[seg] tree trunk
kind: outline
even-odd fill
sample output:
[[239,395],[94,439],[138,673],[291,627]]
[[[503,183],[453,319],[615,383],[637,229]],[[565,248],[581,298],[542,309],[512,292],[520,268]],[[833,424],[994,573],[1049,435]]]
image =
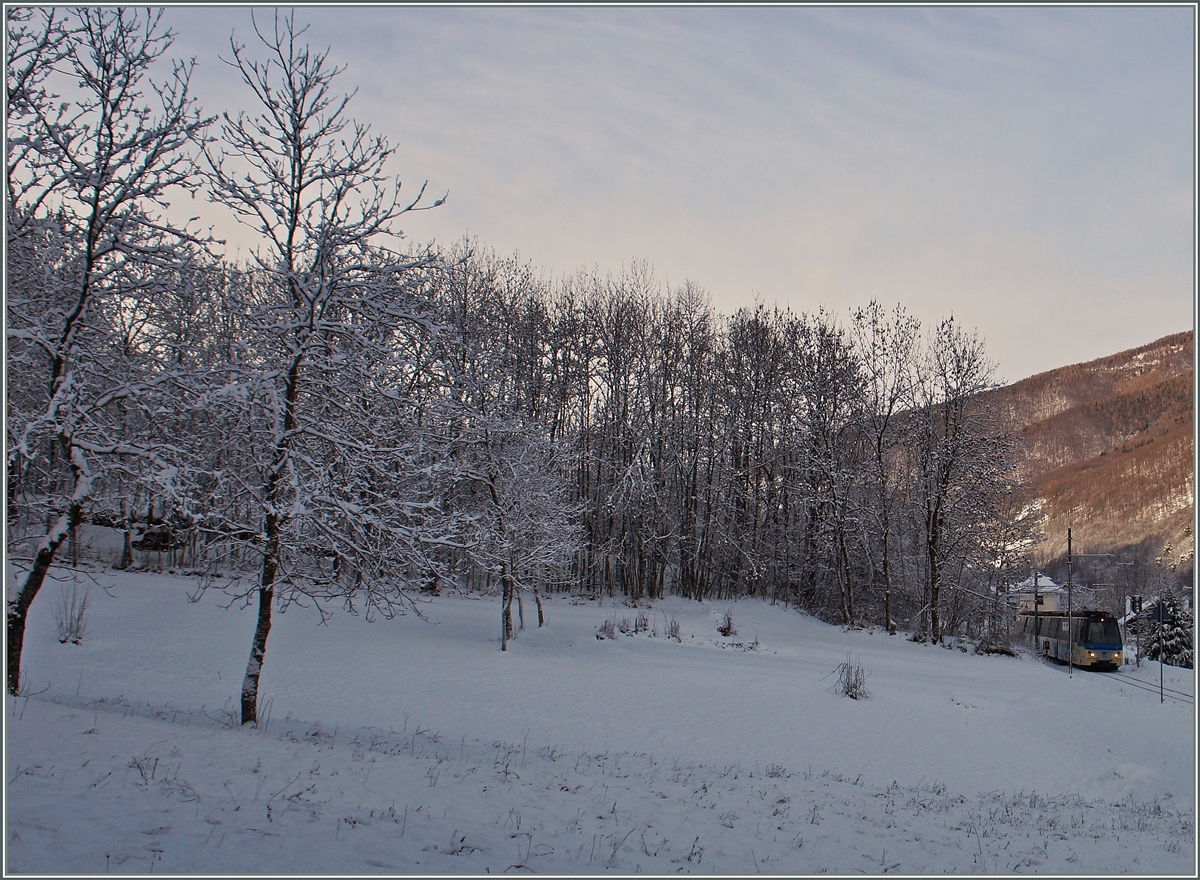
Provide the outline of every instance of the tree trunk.
[[39,549],[31,571],[15,600],[9,603],[7,614],[7,688],[10,695],[17,696],[20,688],[20,671],[25,627],[29,607],[43,584],[45,575],[53,560],[57,548],[61,540]]
[[502,595],[502,640],[501,651],[507,651],[507,641],[513,637],[512,603],[515,587],[513,580],[506,566],[501,571]]
[[33,567],[15,599],[8,603],[6,619],[7,637],[7,685],[9,694],[16,696],[20,688],[20,674],[24,635],[29,608],[39,591],[61,545],[82,519],[84,503],[91,493],[94,478],[82,451],[61,435],[59,441],[67,451],[75,478],[74,490],[66,511],[48,531],[35,556]]
[[259,591],[259,605],[256,625],[241,694],[241,724],[257,724],[257,707],[259,683],[265,655],[265,648],[271,625],[274,585],[277,576],[280,550],[280,526],[276,513],[270,512],[266,517],[264,538],[266,545]]
[[885,625],[889,634],[895,634],[897,628],[892,616],[891,599],[891,585],[890,550],[889,543],[890,527],[889,518],[885,508],[883,519],[883,529],[882,562],[884,585],[884,607]]
[[279,548],[278,523],[273,512],[266,517],[267,551],[264,557],[259,593],[259,604],[256,626],[241,695],[241,724],[257,724],[257,707],[259,683],[265,655],[265,648],[272,621],[273,587],[277,573]]
[[59,520],[59,526],[49,534],[37,551],[32,568],[16,598],[7,605],[7,684],[9,695],[17,696],[20,687],[20,672],[25,628],[29,608],[42,586],[58,550],[82,514],[82,501],[75,501],[69,505],[66,515]]
[[283,526],[277,511],[282,507],[280,485],[290,451],[290,438],[296,426],[295,406],[298,393],[300,367],[302,356],[298,354],[291,362],[284,387],[282,433],[275,450],[273,465],[268,478],[265,495],[268,506],[264,524],[264,541],[265,549],[260,587],[258,616],[241,697],[241,721],[243,725],[257,723],[258,686],[265,655],[265,648],[270,629],[274,587],[280,558]]
[[126,509],[126,503],[124,498],[121,499],[121,518],[123,529],[123,545],[121,558],[116,568],[123,571],[129,570],[132,566],[131,527],[131,515]]
[[843,606],[847,625],[853,625],[855,617],[853,586],[849,555],[845,537],[845,524],[839,521],[838,528],[838,541],[839,563],[843,578]]
[[941,624],[939,611],[940,595],[940,571],[941,567],[935,543],[929,546],[929,598],[931,639],[935,644],[941,641]]
[[260,587],[258,615],[249,659],[241,693],[241,724],[257,724],[257,706],[259,682],[265,655],[265,647],[270,629],[273,600],[273,589]]

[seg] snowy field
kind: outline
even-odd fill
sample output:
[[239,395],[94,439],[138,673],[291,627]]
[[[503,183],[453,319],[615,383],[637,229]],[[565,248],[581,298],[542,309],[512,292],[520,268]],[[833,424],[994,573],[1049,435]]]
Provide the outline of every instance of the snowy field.
[[[90,576],[90,621],[82,646],[58,644],[53,609],[64,581],[49,581],[31,611],[25,653],[29,698],[6,698],[5,866],[10,873],[674,873],[1006,873],[1194,875],[1195,728],[1192,702],[1159,701],[1157,663],[1121,669],[1156,685],[1153,694],[1112,675],[1068,671],[1032,658],[985,657],[869,631],[845,631],[786,609],[750,601],[700,604],[671,599],[640,609],[557,596],[547,603],[548,625],[539,631],[532,601],[525,603],[526,630],[501,654],[496,599],[450,595],[423,606],[424,615],[370,623],[342,612],[320,627],[314,611],[295,607],[276,618],[266,653],[260,729],[240,729],[233,715],[254,623],[251,610],[224,607],[220,593],[188,603],[192,581],[169,576],[98,572]],[[852,700],[834,693],[835,669],[850,655],[867,671],[868,699]],[[595,632],[606,620],[634,622],[644,612],[653,631],[598,640]],[[1166,667],[1166,687],[1192,695],[1193,671]],[[716,629],[729,609],[737,632],[725,638]],[[679,621],[680,641],[664,637],[670,620]]]

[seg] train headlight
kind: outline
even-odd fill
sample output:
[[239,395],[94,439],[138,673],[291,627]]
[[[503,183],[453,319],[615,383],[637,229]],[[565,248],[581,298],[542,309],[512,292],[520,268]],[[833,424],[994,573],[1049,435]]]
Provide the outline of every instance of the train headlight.
[[1088,656],[1091,658],[1095,658],[1096,656],[1095,652],[1089,652]]

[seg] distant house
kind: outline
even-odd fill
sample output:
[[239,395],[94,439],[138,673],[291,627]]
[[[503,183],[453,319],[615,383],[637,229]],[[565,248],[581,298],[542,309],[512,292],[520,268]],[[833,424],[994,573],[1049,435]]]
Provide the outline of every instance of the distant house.
[[1034,575],[1009,589],[1009,596],[1016,595],[1018,599],[1018,610],[1023,613],[1032,613],[1034,610],[1035,594],[1040,601],[1037,606],[1038,610],[1042,612],[1056,612],[1060,610],[1065,610],[1066,593],[1065,588],[1053,582],[1049,577],[1039,574],[1035,584]]

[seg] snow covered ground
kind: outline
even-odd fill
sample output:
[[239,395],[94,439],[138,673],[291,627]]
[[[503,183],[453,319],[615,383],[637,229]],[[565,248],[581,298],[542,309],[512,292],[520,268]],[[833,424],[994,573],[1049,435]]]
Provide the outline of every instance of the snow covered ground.
[[[498,650],[498,605],[495,599],[450,595],[423,606],[424,614],[371,623],[341,612],[321,627],[314,611],[295,607],[276,618],[267,649],[260,729],[241,729],[233,715],[253,628],[253,611],[224,605],[216,592],[189,604],[190,580],[164,575],[97,572],[90,576],[90,622],[82,646],[58,644],[53,609],[65,582],[49,582],[31,612],[24,656],[31,696],[6,700],[5,866],[8,872],[67,873],[673,873],[889,873],[961,872],[1194,875],[1195,728],[1193,707],[1107,674],[1077,673],[1027,657],[980,656],[869,631],[849,631],[761,602],[702,604],[669,598],[647,610],[556,596],[547,603],[548,625],[539,631],[532,602],[526,603],[526,629],[504,654]],[[867,671],[868,699],[854,700],[835,694],[836,668],[850,656]],[[632,622],[644,612],[654,631],[597,640],[603,621]],[[1166,687],[1193,695],[1193,671],[1166,667]],[[1121,669],[1158,686],[1158,665]],[[725,638],[716,629],[729,609],[738,632]],[[672,618],[680,625],[680,641],[664,637]]]

